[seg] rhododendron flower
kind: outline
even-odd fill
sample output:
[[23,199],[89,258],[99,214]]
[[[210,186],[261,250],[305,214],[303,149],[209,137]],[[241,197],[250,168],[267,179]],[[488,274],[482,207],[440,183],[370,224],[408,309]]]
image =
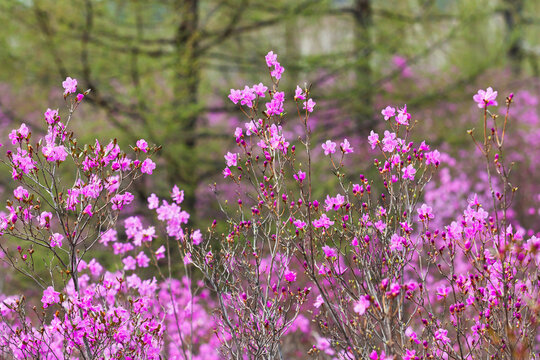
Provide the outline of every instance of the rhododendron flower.
[[322,247],[322,249],[324,253],[327,258],[332,258],[337,257],[338,254],[336,249],[332,248],[327,245],[326,245]]
[[325,227],[323,228],[327,229],[332,225],[334,224],[334,221],[332,221],[325,215],[327,214],[322,214],[321,218],[316,220],[313,220],[313,226],[316,228]]
[[314,109],[315,104],[316,106],[316,101],[315,103],[311,98],[306,101],[308,102],[304,102],[303,105],[303,109],[306,110],[311,113]]
[[341,149],[343,153],[348,154],[353,152],[353,148],[350,145],[349,141],[346,139],[344,139],[342,143],[340,145]]
[[152,193],[148,199],[147,198],[148,204],[148,209],[153,210],[151,209],[156,209],[159,205],[159,198],[155,195],[157,194]]
[[304,90],[297,85],[295,92],[294,100],[305,100]]
[[331,141],[332,140],[327,140],[323,145],[322,143],[322,147],[324,151],[324,154],[327,155],[335,153],[336,149],[336,143]]
[[273,51],[269,51],[265,57],[266,63],[268,67],[271,67],[275,65],[277,61],[277,54],[274,54]]
[[76,91],[77,85],[77,80],[70,77],[67,77],[62,83],[63,88],[65,89],[64,94],[65,95],[66,95],[77,92]]
[[58,233],[55,233],[51,235],[49,239],[51,247],[61,247],[62,245],[62,241],[64,237],[63,235]]
[[46,112],[44,114],[46,121],[49,125],[51,125],[55,123],[57,118],[58,118],[58,109],[54,110],[48,108]]
[[497,91],[493,91],[492,87],[488,87],[485,91],[480,89],[473,97],[473,101],[477,102],[477,106],[480,108],[484,108],[487,106],[497,106],[498,104],[496,100],[498,93]]
[[450,292],[451,288],[449,287],[441,286],[437,288],[437,294],[436,292],[437,298],[437,300],[441,300],[447,297]]
[[232,174],[231,170],[227,167],[222,171],[222,173],[224,177],[225,178],[226,178],[232,175]]
[[324,300],[322,296],[320,295],[318,295],[313,305],[315,308],[319,308],[324,302]]
[[398,124],[405,125],[409,125],[409,122],[407,122],[411,119],[411,115],[408,113],[407,112],[407,107],[406,104],[403,108],[399,109],[398,113],[395,119]]
[[198,245],[202,243],[203,239],[201,231],[198,229],[191,234],[191,238],[193,242],[194,245]]
[[358,301],[355,302],[354,309],[355,312],[360,315],[364,315],[366,311],[370,306],[370,302],[368,298],[365,297],[367,296],[361,296]]
[[409,339],[417,344],[420,344],[420,340],[418,339],[417,335],[413,330],[411,327],[408,327],[405,332],[405,335],[409,337]]
[[131,256],[125,257],[122,261],[124,265],[124,270],[127,271],[131,270],[135,270],[136,268],[137,261]]
[[306,222],[300,220],[296,220],[292,223],[299,229],[304,229],[306,226],[307,225]]
[[142,163],[141,168],[141,172],[144,173],[148,174],[152,174],[154,169],[156,168],[156,164],[150,159],[148,158]]
[[382,115],[384,116],[384,120],[389,120],[389,118],[395,116],[395,108],[391,107],[392,106],[387,106],[386,108],[381,111]]
[[143,139],[139,139],[136,143],[137,148],[142,151],[146,153],[148,150],[148,143]]
[[54,303],[59,303],[60,301],[60,293],[55,291],[53,287],[49,285],[43,292],[43,296],[41,300],[42,304],[43,304],[43,308],[47,308],[50,305]]
[[306,173],[300,170],[298,173],[293,175],[294,179],[301,183],[303,182],[303,181],[306,177]]
[[155,252],[156,259],[158,260],[164,258],[165,256],[166,249],[165,249],[164,245],[161,245]]
[[422,221],[429,219],[433,219],[434,217],[434,215],[432,211],[432,208],[425,204],[421,204],[423,205],[418,209],[417,210],[419,220]]
[[447,337],[448,331],[444,329],[437,329],[439,330],[435,331],[435,339],[443,343],[444,344],[446,344],[451,340]]
[[238,155],[239,154],[235,153],[228,152],[224,157],[226,161],[226,164],[228,167],[233,166],[237,166]]
[[148,267],[150,260],[150,258],[142,251],[136,256],[137,266],[143,268],[144,268]]
[[268,87],[264,86],[263,83],[261,83],[257,84],[252,86],[252,91],[256,94],[261,97],[265,97],[265,95],[268,89]]
[[179,189],[177,185],[174,185],[172,189],[171,196],[171,197],[175,203],[179,205],[183,202],[184,198],[184,191]]
[[288,270],[284,273],[284,279],[289,282],[294,282],[296,279],[296,273],[292,271]]
[[414,180],[415,175],[417,171],[412,164],[407,165],[409,166],[403,168],[402,170],[404,179]]
[[406,349],[406,353],[403,356],[403,360],[415,360],[419,358],[416,355],[416,351],[412,350]]

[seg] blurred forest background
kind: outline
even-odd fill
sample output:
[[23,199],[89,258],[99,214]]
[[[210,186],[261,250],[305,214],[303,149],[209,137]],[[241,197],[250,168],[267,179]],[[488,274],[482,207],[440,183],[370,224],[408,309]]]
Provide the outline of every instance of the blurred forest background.
[[[143,200],[152,192],[165,196],[173,183],[186,191],[186,208],[196,214],[192,219],[196,225],[216,216],[210,184],[222,182],[223,150],[234,145],[233,130],[244,123],[241,112],[226,98],[230,89],[270,79],[265,71],[264,54],[273,49],[286,70],[281,87],[291,97],[296,84],[311,86],[311,93],[318,105],[314,130],[318,140],[348,135],[359,150],[365,145],[365,135],[383,121],[379,110],[387,105],[400,106],[406,103],[411,113],[419,120],[418,136],[458,157],[457,149],[473,148],[464,131],[478,125],[479,118],[471,98],[477,89],[492,86],[498,90],[500,105],[510,90],[528,94],[527,112],[518,114],[529,119],[536,113],[540,59],[540,1],[528,0],[210,0],[0,0],[0,124],[3,138],[23,121],[36,132],[43,128],[42,115],[47,108],[63,108],[60,83],[68,76],[79,79],[79,87],[92,89],[73,125],[82,142],[117,137],[123,146],[133,145],[140,137],[163,147],[157,159],[159,167],[156,175],[137,185],[137,192]],[[534,204],[523,206],[523,218],[534,215]],[[357,152],[354,165],[361,170],[366,157]],[[534,173],[521,172],[523,178],[531,180]],[[1,175],[7,187],[8,171]]]

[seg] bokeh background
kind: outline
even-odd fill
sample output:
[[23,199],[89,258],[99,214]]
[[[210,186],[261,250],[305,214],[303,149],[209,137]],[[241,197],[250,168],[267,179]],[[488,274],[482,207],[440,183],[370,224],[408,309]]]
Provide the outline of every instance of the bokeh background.
[[[472,192],[487,193],[483,164],[465,130],[480,126],[481,115],[471,97],[480,88],[495,87],[504,109],[504,98],[511,92],[516,93],[505,154],[515,163],[511,178],[519,187],[511,212],[514,223],[532,234],[540,229],[537,219],[540,206],[540,170],[536,169],[540,156],[540,2],[536,0],[106,0],[0,0],[0,134],[5,143],[9,131],[24,122],[36,133],[43,132],[43,111],[63,107],[61,82],[68,76],[79,79],[79,88],[92,89],[72,124],[80,142],[107,141],[115,136],[124,148],[141,138],[163,147],[156,159],[158,166],[155,175],[135,184],[141,206],[132,210],[144,214],[143,201],[153,192],[165,198],[174,183],[186,191],[186,208],[195,227],[206,228],[210,220],[223,216],[216,205],[214,183],[225,198],[229,190],[220,173],[224,166],[223,153],[235,147],[233,131],[244,124],[243,114],[227,99],[230,89],[270,80],[263,56],[272,49],[286,70],[280,85],[290,99],[297,84],[309,87],[317,107],[312,119],[315,142],[347,137],[357,151],[348,166],[353,177],[368,169],[370,156],[366,138],[370,130],[384,125],[380,110],[388,105],[399,106],[406,104],[416,123],[416,139],[425,139],[444,152],[444,163],[433,183],[426,189],[425,198],[444,216],[438,219],[442,224],[454,218]],[[327,163],[315,162],[314,170],[320,171],[322,183],[315,191],[321,196],[334,186],[330,175],[326,183],[323,174],[328,172]],[[6,194],[12,189],[8,170],[0,172],[0,184]],[[302,130],[292,117],[285,125],[292,134]],[[0,291],[6,291],[7,284],[0,280]]]

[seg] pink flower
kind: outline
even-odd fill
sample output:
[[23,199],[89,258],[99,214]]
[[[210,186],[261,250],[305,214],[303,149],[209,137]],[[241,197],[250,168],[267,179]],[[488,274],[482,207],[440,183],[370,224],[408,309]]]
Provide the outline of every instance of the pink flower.
[[433,219],[434,217],[432,210],[432,208],[425,204],[423,204],[417,211],[419,220],[422,221],[429,219]]
[[371,146],[372,149],[376,149],[375,148],[379,142],[379,135],[372,130],[369,136],[368,137],[368,141]]
[[159,198],[155,195],[157,194],[152,193],[148,199],[147,198],[148,203],[148,207],[150,210],[158,208],[159,204]]
[[329,245],[326,245],[322,247],[322,249],[324,253],[327,258],[333,258],[337,257],[337,250],[328,246]]
[[232,175],[232,174],[231,170],[227,167],[222,171],[222,173],[224,177],[225,178],[226,178]]
[[235,153],[228,152],[224,157],[226,161],[226,164],[228,167],[233,166],[237,166],[238,155],[239,154]]
[[171,196],[175,203],[179,205],[183,202],[184,198],[184,191],[179,189],[177,185],[174,185],[172,189]]
[[157,251],[156,249],[155,255],[157,260],[161,259],[165,257],[166,248],[162,245]]
[[60,296],[59,298],[60,293],[55,291],[53,287],[49,286],[48,288],[43,291],[43,296],[41,300],[42,304],[43,304],[43,308],[47,308],[50,305],[54,303],[59,303],[60,301]]
[[136,268],[137,261],[131,256],[125,257],[122,261],[124,265],[124,270],[126,271],[131,270],[135,270]]
[[146,153],[148,149],[148,143],[143,139],[139,139],[136,143],[137,148],[138,148],[142,151]]
[[270,51],[265,57],[266,63],[268,67],[271,67],[275,65],[277,61],[277,54],[274,54],[273,51]]
[[327,140],[323,145],[322,143],[322,147],[324,151],[324,154],[327,155],[335,153],[336,149],[336,143],[332,142],[331,140]]
[[403,355],[403,360],[413,360],[417,359],[416,354],[417,353],[413,350],[406,349],[406,352],[404,356]]
[[301,183],[305,180],[306,176],[306,173],[300,170],[298,173],[293,175],[294,179]]
[[76,91],[77,85],[77,80],[70,77],[67,77],[65,81],[62,82],[62,85],[65,90],[64,93],[64,95],[66,95],[77,92]]
[[294,282],[296,279],[296,273],[292,271],[288,270],[284,273],[284,277],[286,281],[290,282]]
[[395,108],[391,107],[392,106],[387,106],[386,108],[381,111],[382,115],[384,116],[384,120],[389,120],[389,118],[395,116]]
[[312,113],[315,105],[316,105],[316,101],[315,103],[311,98],[306,101],[308,102],[304,102],[303,105],[303,109],[306,110],[311,113],[311,111]]
[[255,94],[261,97],[265,97],[265,95],[268,89],[268,87],[264,86],[262,83],[258,83],[260,84],[253,85],[252,90]]
[[78,94],[77,94],[76,98],[77,102],[81,102],[84,97],[84,94],[80,93]]
[[437,298],[437,300],[441,300],[447,297],[450,292],[451,288],[449,287],[448,287],[441,286],[437,288],[437,294],[436,292]]
[[350,145],[349,141],[346,139],[344,139],[342,143],[340,145],[342,152],[346,154],[351,153],[353,152],[353,148]]
[[361,296],[357,302],[355,302],[354,309],[355,312],[360,315],[364,315],[366,311],[370,306],[370,301],[365,296]]
[[64,237],[64,236],[58,233],[55,233],[51,235],[49,239],[51,247],[61,247],[62,245],[62,241]]
[[435,339],[443,343],[443,344],[447,344],[450,340],[447,335],[448,333],[448,331],[442,328],[435,331]]
[[202,244],[203,238],[201,232],[199,229],[197,229],[191,234],[191,238],[193,242],[194,245],[199,245],[201,242]]
[[51,125],[55,123],[58,117],[58,109],[54,110],[53,110],[49,108],[44,114],[46,120],[49,125]]
[[409,125],[409,122],[407,122],[411,119],[411,115],[408,113],[407,112],[407,107],[406,105],[401,109],[399,109],[398,114],[396,117],[396,122],[402,125]]
[[304,90],[297,85],[295,92],[294,100],[305,100]]
[[325,215],[327,214],[322,214],[321,218],[317,220],[313,220],[313,226],[316,228],[325,227],[323,228],[327,229],[332,225],[334,224],[334,221],[332,221]]
[[148,267],[150,260],[146,254],[142,251],[136,256],[137,265],[140,267],[144,268]]
[[415,175],[417,171],[412,164],[407,165],[409,166],[403,168],[402,170],[404,179],[414,180]]
[[478,93],[473,96],[473,100],[477,102],[477,106],[480,108],[484,108],[487,106],[497,106],[498,104],[496,100],[495,100],[498,94],[498,92],[493,90],[491,87],[488,87],[487,90],[478,90]]
[[154,169],[156,168],[156,164],[150,159],[148,158],[142,163],[141,168],[141,172],[144,173],[148,174],[152,174]]
[[319,308],[324,302],[324,300],[322,296],[320,295],[318,295],[313,305],[315,306],[313,307]]

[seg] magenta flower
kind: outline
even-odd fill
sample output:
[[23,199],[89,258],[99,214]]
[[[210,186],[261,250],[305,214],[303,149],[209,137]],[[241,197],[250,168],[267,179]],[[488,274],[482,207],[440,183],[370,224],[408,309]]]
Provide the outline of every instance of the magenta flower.
[[294,179],[299,182],[302,183],[304,179],[305,180],[306,177],[306,173],[300,170],[298,173],[293,175]]
[[340,145],[342,152],[346,154],[351,153],[354,151],[349,142],[347,139],[344,139],[342,143]]
[[381,111],[382,115],[384,116],[384,120],[389,120],[389,118],[395,116],[395,108],[391,107],[392,106],[387,106],[386,108]]
[[54,303],[59,303],[60,301],[60,296],[59,298],[60,293],[55,291],[53,287],[49,286],[48,288],[43,291],[43,296],[41,300],[42,304],[43,304],[43,308],[47,308],[50,305]]
[[477,94],[474,95],[473,98],[474,101],[477,102],[477,106],[480,108],[484,108],[488,106],[497,106],[498,104],[496,100],[498,93],[497,91],[493,91],[492,87],[488,87],[485,91],[480,89]]
[[268,87],[264,86],[263,83],[259,83],[252,86],[252,91],[257,95],[261,97],[265,97],[265,95],[268,89]]
[[313,305],[314,305],[315,308],[319,308],[324,302],[324,300],[322,296],[320,295],[318,295]]
[[354,309],[355,312],[360,315],[364,315],[366,311],[370,306],[370,301],[365,296],[361,296],[357,302],[355,302]]
[[287,270],[284,275],[285,280],[289,282],[294,282],[296,279],[296,273],[292,271],[288,270]]
[[65,81],[62,82],[62,85],[65,90],[64,93],[64,95],[66,95],[77,92],[76,91],[77,85],[77,80],[70,77],[67,77]]
[[416,354],[417,353],[413,350],[406,349],[406,352],[403,357],[403,360],[415,360],[417,359]]
[[136,143],[137,148],[138,148],[142,151],[146,153],[148,149],[148,143],[143,139],[139,139]]
[[434,217],[432,210],[432,208],[425,204],[423,204],[418,210],[417,208],[418,217],[420,221],[423,221],[427,219],[433,219]]
[[409,166],[403,168],[402,170],[403,174],[403,178],[411,180],[414,180],[415,175],[417,171],[412,164],[407,165]]
[[135,270],[136,268],[137,261],[131,256],[125,257],[122,261],[124,265],[124,270],[127,271],[131,270]]
[[277,54],[274,54],[273,51],[270,51],[265,57],[266,62],[268,67],[271,67],[276,64],[277,60]]
[[141,171],[142,173],[151,174],[156,167],[156,165],[151,159],[147,158],[142,164],[141,167]]
[[372,130],[369,136],[368,137],[368,141],[371,146],[372,149],[376,149],[375,148],[379,142],[379,135]]
[[322,249],[324,253],[327,258],[333,258],[337,257],[337,250],[334,248],[332,248],[327,245],[326,245],[322,247]]
[[336,143],[332,142],[331,140],[327,140],[323,145],[322,143],[322,147],[324,151],[324,154],[327,155],[335,153],[336,149]]
[[332,225],[334,224],[334,221],[332,221],[325,215],[327,214],[322,214],[321,218],[316,220],[313,220],[313,225],[315,228],[319,228],[323,227],[326,229],[327,229]]
[[148,199],[147,198],[148,203],[148,207],[150,210],[158,208],[159,204],[159,198],[155,195],[157,194],[152,193]]
[[198,245],[202,243],[203,239],[201,231],[198,229],[191,234],[191,238],[193,242],[194,245]]
[[448,331],[442,328],[435,331],[435,339],[443,343],[443,344],[447,344],[450,340],[447,335],[448,333]]
[[62,241],[64,237],[64,236],[58,233],[55,233],[51,235],[49,239],[51,247],[61,247],[62,245]]
[[230,166],[237,166],[238,155],[239,154],[235,153],[228,152],[224,157],[226,161],[226,165],[229,167]]
[[303,105],[303,109],[304,109],[311,113],[311,111],[312,113],[315,105],[316,105],[316,101],[315,103],[311,98],[306,101],[308,102],[304,102]]
[[231,170],[227,167],[222,171],[222,173],[224,177],[225,178],[226,178],[232,175],[232,174]]
[[304,90],[297,85],[295,92],[294,100],[305,100]]

